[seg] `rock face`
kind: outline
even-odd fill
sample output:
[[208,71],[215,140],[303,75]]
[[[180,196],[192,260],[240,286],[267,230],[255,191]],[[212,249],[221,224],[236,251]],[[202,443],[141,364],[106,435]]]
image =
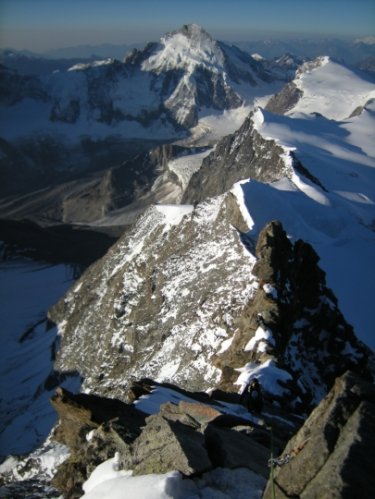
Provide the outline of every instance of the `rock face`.
[[[53,485],[64,493],[64,497],[73,498],[82,496],[81,484],[87,479],[87,475],[99,464],[105,460],[113,457],[114,453],[128,448],[128,444],[140,434],[140,429],[145,419],[145,415],[133,407],[118,400],[101,398],[97,396],[81,394],[74,395],[66,390],[59,388],[56,394],[52,399],[52,404],[58,413],[60,424],[56,427],[53,439],[69,447],[71,454],[58,470],[52,482]],[[87,437],[95,432],[95,438]]]
[[[282,456],[290,454],[294,456],[289,463],[276,468],[274,477],[277,497],[292,497],[309,498],[318,497],[323,499],[336,498],[372,497],[375,493],[373,474],[373,456],[375,449],[375,441],[373,429],[375,424],[375,392],[374,385],[366,382],[349,373],[337,379],[332,389],[326,397],[311,414],[297,434],[289,441]],[[263,499],[272,499],[272,485],[269,481]]]
[[[51,400],[59,415],[59,424],[56,429],[54,438],[70,447],[71,455],[59,468],[52,482],[54,486],[63,492],[66,499],[79,498],[82,494],[81,486],[97,464],[116,455],[118,469],[133,470],[133,475],[159,474],[177,470],[186,477],[194,477],[216,468],[248,468],[265,479],[268,475],[267,461],[269,457],[269,433],[257,423],[249,421],[246,410],[238,405],[236,410],[243,414],[244,418],[225,415],[227,408],[221,402],[205,396],[205,403],[199,401],[204,395],[184,391],[184,397],[189,397],[189,400],[165,403],[153,414],[147,417],[132,405],[125,404],[120,401],[87,395],[74,395],[66,391],[60,390]],[[145,385],[146,390],[150,382],[152,392],[156,387],[167,389],[171,397],[178,400],[180,389],[173,385],[164,386],[148,380]],[[291,428],[292,423],[284,421],[284,426]],[[136,391],[145,381],[141,382],[135,387]]]
[[[262,498],[269,499],[273,497],[269,461],[272,438],[275,459],[273,474],[276,497],[332,498],[372,497],[375,491],[372,478],[372,455],[375,449],[375,440],[373,435],[375,395],[374,385],[349,372],[336,380],[330,392],[312,412],[300,429],[290,414],[267,407],[260,420],[247,415],[245,409],[232,403],[230,410],[235,411],[239,416],[227,415],[228,406],[219,399],[181,390],[178,386],[158,384],[150,380],[142,380],[133,387],[135,391],[152,389],[148,396],[152,398],[153,390],[167,390],[173,402],[163,403],[148,418],[133,406],[118,401],[85,395],[73,395],[66,391],[57,393],[52,401],[59,414],[59,425],[54,434],[71,449],[71,456],[60,467],[53,481],[54,485],[63,491],[66,499],[80,497],[82,483],[98,463],[115,455],[118,469],[133,470],[133,476],[178,470],[186,477],[202,476],[205,472],[218,468],[247,468],[263,478],[270,477]],[[298,430],[285,446],[286,427],[292,432]],[[178,400],[182,395],[186,400]]]
[[113,246],[104,259],[97,262],[76,285],[50,312],[50,319],[60,324],[61,343],[57,360],[57,369],[65,371],[76,365],[85,379],[84,386],[104,395],[107,389],[120,398],[130,376],[143,377],[177,382],[181,385],[198,390],[214,386],[221,372],[211,365],[210,358],[232,334],[233,321],[253,293],[256,283],[250,272],[255,260],[242,243],[241,234],[232,227],[241,217],[237,204],[229,202],[230,196],[223,196],[206,202],[195,209],[191,206],[152,206],[138,221],[133,230],[126,234]]
[[319,258],[311,246],[300,240],[292,246],[279,222],[271,222],[260,233],[256,248],[257,261],[252,271],[257,278],[259,285],[254,298],[250,301],[237,321],[237,328],[230,347],[215,359],[215,364],[223,369],[222,386],[228,388],[237,375],[232,369],[241,367],[248,361],[268,365],[272,361],[293,375],[293,379],[283,383],[282,404],[293,403],[304,407],[315,406],[332,385],[335,378],[350,368],[368,376],[368,351],[356,338],[352,328],[345,320],[339,310],[335,296],[326,286],[324,273],[318,266]]
[[255,128],[253,120],[253,112],[246,119],[238,131],[223,138],[216,146],[213,152],[203,160],[201,167],[191,178],[183,197],[183,202],[188,203],[200,202],[208,197],[217,196],[231,189],[234,183],[244,179],[250,178],[264,182],[271,182],[291,174],[290,168],[285,161],[285,150],[273,141],[264,139]]
[[271,97],[267,104],[265,108],[266,110],[276,114],[284,114],[295,106],[303,94],[302,90],[297,87],[294,82],[288,82],[283,88],[280,92]]

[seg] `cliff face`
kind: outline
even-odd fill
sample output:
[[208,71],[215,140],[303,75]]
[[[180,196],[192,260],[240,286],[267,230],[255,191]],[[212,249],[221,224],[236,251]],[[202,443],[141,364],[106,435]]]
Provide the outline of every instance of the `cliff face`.
[[250,178],[264,182],[272,182],[292,173],[285,159],[285,150],[272,140],[267,140],[258,133],[253,123],[253,112],[246,119],[238,131],[223,138],[216,146],[213,152],[203,160],[201,167],[191,178],[183,197],[183,202],[190,203],[200,202],[208,197],[219,195],[229,190],[235,182],[245,179]]
[[254,375],[268,369],[273,364],[284,369],[291,375],[289,379],[280,377],[280,393],[273,396],[283,405],[291,405],[297,408],[314,407],[331,387],[336,377],[351,369],[368,376],[368,350],[357,339],[352,328],[345,320],[339,309],[336,298],[325,282],[325,274],[318,265],[319,257],[310,245],[300,240],[293,244],[288,240],[287,236],[279,222],[271,222],[260,233],[256,247],[257,260],[252,271],[258,282],[258,287],[252,300],[247,304],[237,322],[237,327],[230,347],[216,358],[215,365],[223,368],[222,386],[227,389],[238,376],[236,369],[250,362],[249,369]]
[[202,389],[214,386],[220,377],[220,371],[211,364],[210,357],[219,351],[224,341],[231,338],[234,321],[253,294],[257,285],[251,271],[256,259],[241,242],[241,234],[233,226],[241,217],[237,205],[228,202],[228,196],[221,196],[199,205],[195,210],[190,206],[153,206],[139,219],[133,231],[123,237],[105,256],[85,273],[75,286],[50,312],[50,319],[59,324],[61,339],[56,365],[59,370],[70,370],[75,366],[85,378],[84,387],[104,394],[108,390],[119,397],[130,376],[149,376],[161,380],[172,379],[182,385]]

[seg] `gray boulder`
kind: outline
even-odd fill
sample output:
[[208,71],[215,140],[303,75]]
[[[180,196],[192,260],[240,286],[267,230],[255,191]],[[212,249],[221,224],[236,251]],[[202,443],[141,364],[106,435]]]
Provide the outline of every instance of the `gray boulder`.
[[[343,498],[374,497],[375,491],[373,476],[373,457],[375,450],[375,389],[374,385],[355,376],[351,373],[347,373],[336,381],[331,391],[312,413],[298,432],[288,443],[282,455],[291,457],[291,461],[275,470],[274,478],[277,497],[298,497],[305,499],[320,498]],[[272,499],[272,484],[269,480],[263,498]]]
[[123,464],[125,469],[133,469],[133,475],[141,475],[153,473],[165,473],[172,470],[177,470],[187,476],[198,474],[208,470],[212,468],[212,464],[207,453],[204,436],[189,426],[177,421],[172,421],[168,419],[160,414],[149,416],[146,421],[146,425],[141,434],[131,447],[130,457],[128,454]]

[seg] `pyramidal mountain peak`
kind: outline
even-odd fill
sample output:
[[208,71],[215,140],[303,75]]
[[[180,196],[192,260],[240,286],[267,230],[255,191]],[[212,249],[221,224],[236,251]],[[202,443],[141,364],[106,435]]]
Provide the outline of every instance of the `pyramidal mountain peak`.
[[154,54],[142,64],[142,69],[147,70],[151,70],[159,72],[177,69],[183,69],[192,72],[196,66],[204,67],[215,72],[224,71],[225,58],[219,44],[202,28],[196,24],[184,25],[181,29],[169,33],[163,36]]

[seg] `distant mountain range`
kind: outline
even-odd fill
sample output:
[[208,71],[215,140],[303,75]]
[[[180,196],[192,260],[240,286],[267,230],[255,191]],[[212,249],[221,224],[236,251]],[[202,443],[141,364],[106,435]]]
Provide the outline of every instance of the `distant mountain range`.
[[[267,59],[278,58],[286,53],[288,53],[313,59],[323,55],[327,55],[343,63],[357,65],[369,58],[375,56],[375,48],[374,37],[343,39],[330,37],[322,38],[298,38],[277,40],[272,39],[227,42],[228,45],[234,45],[251,54],[258,54]],[[40,53],[33,52],[26,50],[15,50],[11,48],[0,49],[0,61],[8,67],[26,74],[37,74],[46,73],[55,69],[65,69],[77,62],[109,58],[113,58],[122,61],[128,52],[134,48],[141,49],[147,43],[138,43],[136,44],[120,44],[80,45],[50,50]]]

